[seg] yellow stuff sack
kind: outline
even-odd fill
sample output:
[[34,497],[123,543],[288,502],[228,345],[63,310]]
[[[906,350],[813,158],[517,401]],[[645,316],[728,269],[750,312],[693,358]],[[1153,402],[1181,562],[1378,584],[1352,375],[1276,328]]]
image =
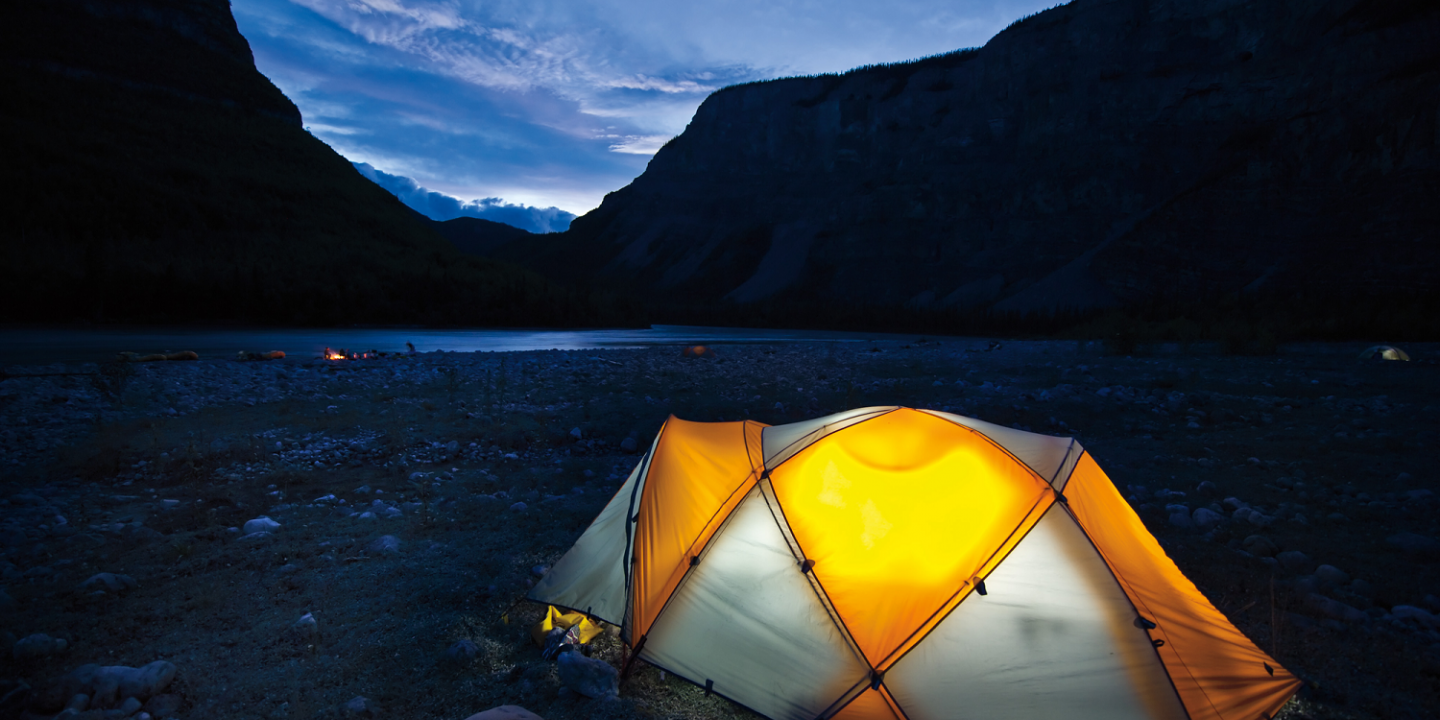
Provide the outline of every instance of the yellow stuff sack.
[[602,632],[600,626],[590,620],[581,612],[563,613],[554,606],[548,606],[546,616],[532,628],[532,637],[538,646],[544,647],[546,637],[551,630],[557,628],[568,630],[572,627],[577,627],[579,642],[585,645]]

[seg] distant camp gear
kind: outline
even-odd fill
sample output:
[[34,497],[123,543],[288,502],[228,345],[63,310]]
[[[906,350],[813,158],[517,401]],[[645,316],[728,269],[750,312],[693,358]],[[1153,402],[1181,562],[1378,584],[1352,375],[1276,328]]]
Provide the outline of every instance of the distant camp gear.
[[1401,349],[1392,346],[1384,345],[1378,345],[1368,348],[1362,352],[1359,357],[1366,360],[1388,360],[1411,361],[1409,355]]

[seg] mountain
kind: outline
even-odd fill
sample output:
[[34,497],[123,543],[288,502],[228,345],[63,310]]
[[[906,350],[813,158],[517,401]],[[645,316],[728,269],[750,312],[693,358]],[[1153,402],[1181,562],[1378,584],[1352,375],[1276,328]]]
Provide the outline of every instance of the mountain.
[[1440,289],[1440,114],[1440,4],[1424,0],[1078,0],[1018,21],[981,48],[834,75],[782,79],[730,87],[707,97],[684,132],[659,150],[642,175],[560,233],[499,253],[567,279],[597,279],[638,288],[658,303],[745,309],[792,305],[907,308],[938,313],[969,309],[1016,314],[1118,307],[1207,306],[1226,298],[1258,298],[1290,308],[1430,301]]
[[532,232],[506,224],[480,218],[460,217],[445,221],[426,220],[435,231],[448,240],[460,251],[468,255],[480,257],[491,256],[506,246],[519,247],[524,244],[512,245],[518,241],[535,237]]
[[0,249],[0,322],[239,322],[293,324],[380,323],[571,325],[633,321],[611,310],[607,301],[565,288],[515,266],[463,255],[388,192],[361,176],[349,162],[304,130],[297,107],[256,70],[248,44],[238,31],[226,0],[49,0],[0,5],[0,170],[8,200]]

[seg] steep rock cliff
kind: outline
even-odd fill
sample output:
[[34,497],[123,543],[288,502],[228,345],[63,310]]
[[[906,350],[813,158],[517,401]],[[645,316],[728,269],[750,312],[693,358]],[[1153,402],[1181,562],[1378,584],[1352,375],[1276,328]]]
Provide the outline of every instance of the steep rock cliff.
[[331,323],[583,324],[625,322],[590,297],[569,291],[519,268],[463,255],[388,192],[361,176],[348,161],[302,129],[299,110],[255,67],[249,45],[238,31],[227,0],[45,0],[0,4],[0,177],[6,189],[7,212],[0,222],[0,322],[81,321]]
[[640,288],[661,300],[758,302],[792,299],[1030,312],[1263,291],[1279,293],[1435,291],[1440,255],[1440,154],[1440,5],[1420,0],[1078,0],[1016,23],[979,49],[832,76],[785,79],[726,88],[706,99],[685,131],[657,153],[644,173],[539,251],[532,245],[506,251],[571,278],[596,275]]

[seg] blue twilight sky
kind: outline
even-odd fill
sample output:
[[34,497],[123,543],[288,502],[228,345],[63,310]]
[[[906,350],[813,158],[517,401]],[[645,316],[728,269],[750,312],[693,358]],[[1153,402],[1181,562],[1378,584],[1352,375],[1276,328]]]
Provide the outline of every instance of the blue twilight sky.
[[[533,205],[532,230],[559,230],[641,173],[654,151],[684,128],[704,97],[727,84],[784,76],[842,71],[864,64],[900,61],[982,44],[1017,18],[1057,4],[1055,0],[738,0],[708,3],[656,0],[230,0],[240,29],[251,45],[259,69],[299,106],[309,130],[414,207],[440,220],[463,213],[513,223]],[[510,208],[507,220],[487,210]]]

